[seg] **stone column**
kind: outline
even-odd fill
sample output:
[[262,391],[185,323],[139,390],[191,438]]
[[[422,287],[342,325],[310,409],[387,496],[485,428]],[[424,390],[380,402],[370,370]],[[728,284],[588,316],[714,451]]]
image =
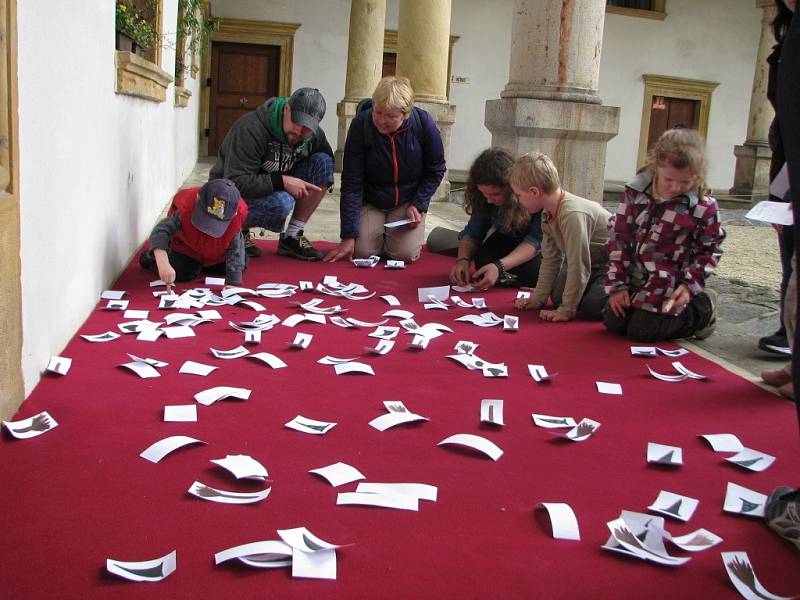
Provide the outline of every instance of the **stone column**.
[[361,99],[370,97],[381,78],[383,61],[386,0],[352,0],[350,14],[348,54],[345,89],[345,97],[337,105],[338,125],[337,148],[335,155],[335,170],[341,172],[344,147],[349,126],[355,114],[356,106]]
[[607,141],[618,133],[619,109],[603,105],[597,93],[606,0],[514,0],[509,80],[499,99],[486,102],[485,124],[492,134],[492,145],[505,148],[517,156],[534,150],[549,154],[557,166],[565,189],[584,197],[598,201],[602,201],[606,147]]
[[766,92],[768,80],[768,66],[766,60],[774,43],[774,37],[770,26],[777,12],[774,0],[755,0],[756,7],[762,9],[761,32],[753,82],[748,121],[747,137],[743,145],[735,146],[736,163],[733,186],[729,192],[733,195],[746,196],[754,201],[765,199],[768,195],[770,159],[772,155],[768,142],[769,127],[775,113],[767,99]]
[[[455,107],[449,103],[447,96],[447,82],[450,32],[451,0],[400,0],[399,12],[397,74],[409,78],[416,94],[416,105],[431,113],[440,130],[445,152],[445,159],[449,161],[451,132],[455,119]],[[432,200],[448,200],[450,185],[446,175]]]

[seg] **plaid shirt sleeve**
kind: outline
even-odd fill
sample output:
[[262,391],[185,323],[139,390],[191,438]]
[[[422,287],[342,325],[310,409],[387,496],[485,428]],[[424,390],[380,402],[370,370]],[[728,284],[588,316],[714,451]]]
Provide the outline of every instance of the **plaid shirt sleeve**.
[[607,294],[629,288],[629,271],[631,264],[631,258],[635,247],[636,225],[635,221],[636,213],[633,202],[637,194],[635,190],[626,187],[614,216],[609,220],[609,239],[607,244],[608,258],[608,269],[605,288]]
[[725,232],[721,225],[716,201],[712,198],[704,197],[694,208],[693,215],[697,220],[698,224],[694,241],[694,251],[684,272],[684,282],[694,296],[704,291],[705,284],[705,278],[718,264],[722,254],[721,244],[725,238]]

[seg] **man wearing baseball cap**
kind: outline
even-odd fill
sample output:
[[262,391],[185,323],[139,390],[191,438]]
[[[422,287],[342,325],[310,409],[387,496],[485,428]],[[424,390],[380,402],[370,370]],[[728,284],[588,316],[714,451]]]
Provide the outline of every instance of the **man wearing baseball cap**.
[[[228,178],[237,185],[250,211],[244,227],[260,227],[280,234],[277,254],[310,261],[320,260],[323,256],[305,237],[303,231],[306,223],[316,209],[333,180],[333,152],[319,123],[325,114],[326,104],[322,94],[315,88],[304,87],[297,90],[289,97],[270,98],[255,110],[239,118],[226,135],[220,147],[217,161],[210,171],[210,178]],[[261,256],[261,250],[253,244],[246,231],[246,251],[249,256]],[[285,231],[286,219],[291,216]]]
[[225,179],[212,179],[200,188],[194,187],[181,190],[175,195],[167,216],[154,227],[149,240],[149,248],[139,256],[140,265],[144,268],[156,271],[169,292],[175,282],[191,281],[199,277],[202,272],[225,275],[226,285],[235,286],[241,285],[243,271],[246,267],[246,257],[241,229],[248,212],[247,206],[234,183]]

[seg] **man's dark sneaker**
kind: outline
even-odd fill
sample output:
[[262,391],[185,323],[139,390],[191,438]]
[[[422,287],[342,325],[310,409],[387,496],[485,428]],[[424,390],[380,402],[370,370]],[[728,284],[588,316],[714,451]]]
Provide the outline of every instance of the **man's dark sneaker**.
[[791,352],[786,335],[779,332],[777,332],[771,335],[763,337],[758,340],[758,348],[766,352],[777,354],[786,355],[791,354]]
[[716,328],[717,312],[717,308],[719,296],[715,290],[706,287],[705,293],[710,301],[711,309],[710,319],[706,326],[695,332],[694,337],[699,340],[703,340],[712,335]]
[[242,234],[244,238],[245,246],[245,251],[247,256],[256,258],[262,255],[261,249],[256,246],[252,240],[252,236],[249,229],[242,229]]
[[140,253],[138,260],[140,265],[144,269],[151,269],[156,263],[153,255],[152,250],[148,249]]
[[280,236],[277,252],[278,255],[289,256],[302,260],[309,261],[317,261],[321,260],[324,254],[313,246],[304,235],[302,229],[296,237],[286,236],[283,232]]
[[800,551],[800,490],[798,490],[783,486],[775,489],[769,496],[765,505],[765,520],[769,528],[773,530],[776,534],[791,543]]

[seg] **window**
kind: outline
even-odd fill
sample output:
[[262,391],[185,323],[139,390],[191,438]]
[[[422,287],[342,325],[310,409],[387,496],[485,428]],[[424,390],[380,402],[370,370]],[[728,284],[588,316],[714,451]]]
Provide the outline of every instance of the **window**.
[[612,14],[617,14],[663,20],[666,16],[666,0],[607,0],[606,12]]

